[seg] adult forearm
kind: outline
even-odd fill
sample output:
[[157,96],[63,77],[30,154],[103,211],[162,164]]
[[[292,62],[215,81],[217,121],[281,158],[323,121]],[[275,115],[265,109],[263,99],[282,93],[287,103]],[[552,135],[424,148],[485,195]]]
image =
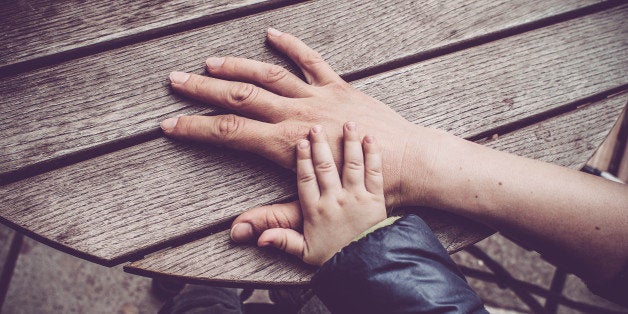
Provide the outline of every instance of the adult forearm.
[[[426,140],[418,138],[408,153],[416,156],[414,161],[406,155],[406,164],[424,165],[424,168],[411,168],[406,178],[403,203],[407,205],[425,205],[457,213],[490,225],[499,231],[520,239],[551,258],[558,258],[569,261],[573,271],[591,281],[606,280],[618,272],[626,263],[628,255],[628,187],[574,170],[501,152],[446,134],[440,134],[432,148],[426,148]],[[434,149],[430,153],[433,157],[427,160],[419,155],[426,149]]]
[[[365,131],[377,137],[382,149],[384,184],[387,206],[410,205],[427,205],[467,216],[488,224],[502,231],[519,236],[541,251],[548,250],[570,258],[579,274],[588,278],[594,275],[612,276],[625,261],[628,249],[628,217],[625,213],[628,195],[626,188],[574,171],[497,152],[438,131],[413,125],[385,104],[351,87],[316,52],[292,35],[269,29],[267,36],[268,43],[292,59],[301,70],[306,81],[278,66],[249,59],[214,57],[207,59],[207,69],[211,77],[175,72],[170,75],[172,89],[184,95],[234,111],[238,115],[192,116],[173,117],[163,121],[161,126],[168,136],[222,145],[258,154],[284,167],[293,169],[295,165],[294,146],[300,139],[305,139],[312,125],[321,125],[330,131],[328,135],[336,164],[342,163],[340,126],[348,120],[363,126]],[[301,228],[302,219],[298,202],[253,208],[235,219],[231,237],[238,241],[250,241],[269,228]]]

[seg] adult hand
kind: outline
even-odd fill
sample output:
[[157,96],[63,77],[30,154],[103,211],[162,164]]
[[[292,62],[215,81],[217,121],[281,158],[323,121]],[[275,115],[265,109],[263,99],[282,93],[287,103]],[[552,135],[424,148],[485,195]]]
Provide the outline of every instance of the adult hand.
[[381,154],[373,137],[367,134],[361,143],[356,124],[348,121],[344,126],[344,163],[342,167],[342,178],[340,178],[322,126],[316,125],[310,131],[311,144],[306,140],[299,140],[297,147],[297,160],[296,164],[298,193],[304,220],[302,234],[289,228],[274,228],[264,231],[259,238],[258,246],[273,246],[297,256],[307,263],[320,266],[353,240],[362,232],[386,218],[386,211],[384,198]]
[[[190,97],[235,111],[237,114],[210,116],[183,116],[162,121],[163,131],[170,136],[201,141],[256,153],[269,159],[284,167],[293,169],[295,162],[294,147],[298,140],[306,138],[311,126],[319,124],[327,129],[335,162],[342,163],[341,130],[345,121],[353,121],[368,128],[370,133],[380,140],[384,163],[386,202],[389,207],[407,203],[404,199],[403,182],[411,180],[416,184],[422,178],[419,174],[421,164],[413,163],[412,168],[404,167],[404,158],[412,154],[415,161],[418,152],[427,153],[432,145],[422,145],[421,149],[410,139],[419,135],[426,139],[438,137],[441,132],[416,126],[406,120],[385,104],[351,87],[316,52],[292,35],[269,28],[267,35],[270,44],[285,54],[299,66],[306,79],[307,83],[280,66],[239,58],[209,58],[206,63],[210,77],[178,72],[171,73],[170,78],[174,90]],[[300,221],[300,211],[297,202],[253,209],[236,219],[235,223],[244,222],[250,223],[233,229],[234,240],[247,240],[271,227],[297,227]]]
[[[625,206],[628,202],[628,187],[565,168],[496,151],[433,129],[419,127],[404,119],[384,104],[354,89],[341,79],[319,55],[294,36],[270,29],[268,33],[268,42],[295,62],[303,72],[306,82],[278,66],[240,58],[211,58],[207,60],[208,71],[214,77],[207,77],[178,72],[171,73],[172,86],[175,91],[234,111],[241,115],[199,116],[185,116],[163,120],[162,127],[167,135],[218,144],[257,153],[287,168],[292,168],[295,163],[294,146],[299,139],[305,139],[312,125],[322,125],[327,131],[336,165],[341,162],[341,126],[346,121],[354,121],[367,128],[381,142],[386,206],[423,205],[450,211],[482,222],[526,241],[542,252],[561,257],[575,273],[591,283],[603,284],[618,273],[628,260],[627,232],[628,217],[625,213]],[[302,219],[298,202],[253,208],[235,219],[230,233],[235,241],[251,240],[267,229],[276,228],[299,229]]]

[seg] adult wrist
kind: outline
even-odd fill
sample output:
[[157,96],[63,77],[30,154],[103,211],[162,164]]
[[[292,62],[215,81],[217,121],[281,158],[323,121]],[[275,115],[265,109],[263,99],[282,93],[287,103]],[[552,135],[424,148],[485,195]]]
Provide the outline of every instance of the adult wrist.
[[452,158],[460,158],[453,151],[462,149],[460,141],[465,141],[441,130],[416,126],[418,128],[410,135],[404,150],[400,173],[402,178],[398,189],[398,206],[422,206],[439,207],[446,196],[448,187],[447,183],[456,173],[451,173],[450,164]]

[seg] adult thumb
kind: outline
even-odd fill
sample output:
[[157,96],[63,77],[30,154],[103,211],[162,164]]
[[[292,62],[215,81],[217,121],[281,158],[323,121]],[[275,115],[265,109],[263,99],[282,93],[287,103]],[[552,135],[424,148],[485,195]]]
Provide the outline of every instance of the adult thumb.
[[236,218],[232,224],[231,237],[235,242],[244,242],[253,240],[258,235],[262,234],[264,231],[275,228],[282,228],[299,229],[302,224],[301,210],[298,201],[294,201],[289,203],[274,204],[259,207],[248,210]]

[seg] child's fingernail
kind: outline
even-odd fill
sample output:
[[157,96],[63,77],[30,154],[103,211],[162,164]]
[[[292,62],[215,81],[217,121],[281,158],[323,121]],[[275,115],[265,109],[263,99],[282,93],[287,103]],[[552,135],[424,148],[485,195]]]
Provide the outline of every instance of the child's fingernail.
[[222,66],[225,61],[225,58],[223,57],[217,58],[219,57],[211,57],[206,60],[206,64],[209,69],[212,70],[216,69]]
[[356,123],[354,122],[347,122],[346,125],[347,129],[351,131],[355,130],[356,126]]
[[174,71],[175,72],[171,72],[169,76],[171,82],[175,84],[183,84],[189,79],[190,75],[189,73]]
[[267,29],[267,33],[272,36],[281,36],[283,33],[280,31],[274,28],[271,27]]
[[298,147],[301,149],[307,149],[309,146],[309,142],[306,140],[301,140],[300,142],[299,140]]
[[364,139],[365,142],[368,143],[373,143],[375,142],[375,138],[374,137],[370,135],[366,135]]
[[322,130],[322,126],[320,125],[314,125],[316,126],[312,127],[312,132],[315,133],[320,133]]
[[237,242],[241,242],[249,240],[253,237],[253,229],[250,223],[237,223],[231,228],[230,235],[231,239]]

